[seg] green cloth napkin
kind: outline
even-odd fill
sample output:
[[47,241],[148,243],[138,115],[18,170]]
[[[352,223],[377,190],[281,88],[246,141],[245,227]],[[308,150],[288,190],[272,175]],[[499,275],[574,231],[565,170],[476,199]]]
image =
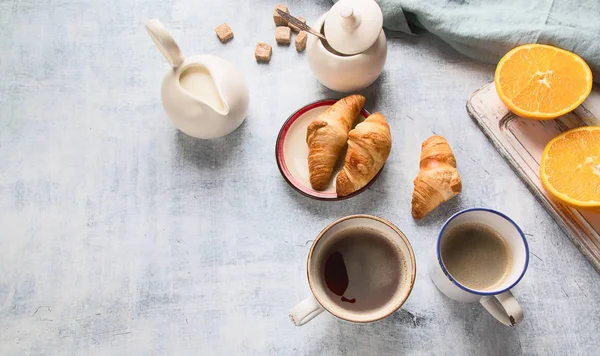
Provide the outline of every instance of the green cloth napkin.
[[458,51],[469,57],[489,63],[495,63],[509,50],[521,44],[534,43],[550,44],[577,53],[588,63],[594,73],[594,81],[600,82],[600,0],[374,0],[381,6],[384,16],[384,27],[389,30],[413,33],[413,29],[422,28],[438,36]]

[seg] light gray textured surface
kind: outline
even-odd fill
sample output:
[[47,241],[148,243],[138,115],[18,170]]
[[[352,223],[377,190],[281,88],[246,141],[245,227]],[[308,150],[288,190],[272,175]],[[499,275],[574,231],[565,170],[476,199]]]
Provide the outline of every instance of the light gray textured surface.
[[[465,112],[465,101],[474,90],[492,79],[493,67],[472,62],[430,36],[390,38],[387,70],[374,86],[365,90],[368,109],[381,111],[388,117],[394,138],[392,153],[380,179],[367,191],[352,200],[335,203],[312,201],[294,192],[280,176],[274,160],[274,142],[282,122],[298,107],[316,99],[339,96],[318,84],[310,74],[305,56],[290,48],[275,47],[270,65],[257,65],[253,57],[255,41],[274,42],[271,1],[132,1],[6,0],[0,1],[0,318],[0,355],[373,355],[377,354],[442,355],[592,355],[600,351],[600,278],[487,141]],[[350,325],[324,314],[303,328],[295,328],[286,316],[290,307],[310,293],[305,278],[305,262],[310,241],[329,222],[352,213],[370,213],[390,220],[404,231],[413,245],[418,263],[416,287],[403,309],[384,321],[368,325]],[[436,234],[444,220],[459,209],[475,206],[496,208],[512,216],[527,233],[532,253],[529,271],[514,292],[527,313],[523,324],[511,330],[497,323],[477,305],[455,303],[443,297],[426,276]],[[236,132],[221,140],[199,141],[178,133],[163,114],[158,90],[167,65],[142,28],[144,19],[159,17],[177,38],[185,54],[214,53],[234,62],[247,76],[251,94],[249,118]],[[462,195],[417,223],[410,216],[411,183],[417,173],[420,143],[434,132],[446,136],[455,152],[464,186]],[[326,5],[297,0],[287,2],[293,13],[306,16],[310,23],[326,10]],[[234,40],[222,46],[212,29],[227,20],[235,32]]]

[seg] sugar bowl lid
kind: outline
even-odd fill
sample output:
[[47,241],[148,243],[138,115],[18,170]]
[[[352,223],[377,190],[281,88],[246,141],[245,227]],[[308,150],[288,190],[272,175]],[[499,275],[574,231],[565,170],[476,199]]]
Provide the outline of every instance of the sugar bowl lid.
[[365,51],[373,45],[377,39],[382,29],[383,19],[382,11],[374,0],[340,0],[332,6],[325,19],[324,26],[325,35],[330,46],[337,51],[344,54],[351,55]]

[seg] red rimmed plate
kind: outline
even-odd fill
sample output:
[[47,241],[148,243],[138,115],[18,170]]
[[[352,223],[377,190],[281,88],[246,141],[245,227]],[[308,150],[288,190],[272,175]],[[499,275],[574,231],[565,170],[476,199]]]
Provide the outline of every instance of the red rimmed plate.
[[[283,125],[277,138],[276,145],[276,159],[280,172],[289,185],[301,194],[314,199],[323,200],[343,200],[358,195],[367,188],[376,180],[378,175],[371,180],[366,186],[350,195],[343,197],[338,197],[336,193],[335,178],[344,165],[345,149],[341,154],[334,168],[334,172],[331,180],[327,188],[323,191],[314,190],[310,185],[307,159],[308,155],[308,147],[306,141],[306,131],[309,124],[328,108],[338,101],[334,99],[326,99],[311,103],[298,110],[289,117]],[[371,114],[363,109],[356,123],[361,122]]]

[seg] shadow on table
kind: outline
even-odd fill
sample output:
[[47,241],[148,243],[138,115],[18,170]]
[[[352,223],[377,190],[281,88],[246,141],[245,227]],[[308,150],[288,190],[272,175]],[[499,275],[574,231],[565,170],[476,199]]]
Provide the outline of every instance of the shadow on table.
[[[465,335],[469,340],[474,349],[472,354],[501,355],[517,355],[522,353],[522,350],[519,338],[519,326],[511,328],[504,325],[499,322],[488,313],[478,302],[472,303],[461,303],[445,297],[441,299],[445,309],[450,310],[453,321],[458,326],[465,330]],[[441,293],[436,290],[435,293]]]
[[[477,303],[460,303],[445,297],[442,300],[443,308],[451,311],[450,320],[437,319],[432,315],[424,315],[401,309],[385,319],[372,323],[363,325],[347,323],[331,318],[327,329],[331,331],[327,338],[338,340],[330,342],[334,345],[344,345],[348,343],[352,350],[349,354],[364,355],[372,354],[377,350],[396,355],[411,354],[420,351],[431,351],[433,345],[421,344],[412,346],[401,341],[404,335],[412,335],[410,339],[414,339],[415,334],[430,334],[433,329],[444,333],[439,336],[442,340],[455,335],[461,339],[454,340],[452,346],[449,345],[448,352],[455,353],[459,350],[475,355],[519,355],[523,353],[519,338],[519,327],[510,328],[498,322]],[[460,328],[464,332],[452,332],[449,328]],[[461,343],[469,346],[465,348],[455,343]],[[429,340],[422,340],[425,344]]]
[[306,212],[316,217],[330,219],[332,221],[345,216],[355,214],[374,214],[374,212],[379,211],[378,207],[381,207],[391,203],[390,196],[386,191],[386,187],[392,186],[391,179],[392,172],[384,167],[375,182],[363,192],[353,197],[340,201],[320,201],[305,196],[299,193],[290,187],[286,190],[289,197],[299,205],[301,210]]
[[243,141],[247,136],[246,122],[244,121],[237,129],[228,135],[220,138],[212,139],[200,139],[189,136],[181,131],[177,131],[175,138],[175,154],[187,161],[195,164],[201,168],[213,168],[217,169],[226,164],[229,160],[236,159],[235,156],[242,157],[244,152]]
[[319,96],[324,99],[327,98],[340,99],[346,96],[354,94],[359,94],[363,95],[367,99],[365,105],[365,109],[372,113],[383,110],[380,108],[379,103],[381,98],[382,86],[386,79],[386,70],[384,70],[374,83],[368,87],[362,90],[353,92],[344,93],[335,91],[321,85],[318,92]]
[[444,203],[443,203],[423,218],[419,220],[415,220],[416,226],[437,226],[441,227],[446,220],[456,213],[463,209],[461,195],[459,195]]

